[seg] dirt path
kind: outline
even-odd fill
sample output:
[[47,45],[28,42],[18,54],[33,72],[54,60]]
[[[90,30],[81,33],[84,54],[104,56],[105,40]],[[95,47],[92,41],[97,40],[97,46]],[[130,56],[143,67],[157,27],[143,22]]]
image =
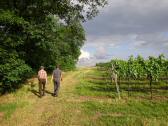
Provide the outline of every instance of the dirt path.
[[[83,73],[87,73],[90,69],[84,69],[80,70],[66,73],[60,88],[59,97],[54,97],[50,95],[53,91],[53,84],[49,83],[46,87],[46,89],[48,93],[44,97],[40,98],[38,97],[30,91],[27,92],[27,94],[24,94],[16,98],[15,97],[17,96],[13,96],[14,98],[13,102],[14,101],[19,102],[23,101],[26,105],[23,107],[17,108],[17,109],[12,115],[9,119],[5,120],[0,123],[0,126],[61,126],[80,125],[78,122],[81,120],[83,115],[81,114],[80,107],[75,103],[73,103],[73,99],[78,99],[78,97],[74,92],[75,87],[79,82],[79,77],[83,75]],[[36,86],[36,91],[37,89],[37,84]],[[49,80],[50,82],[50,77]]]

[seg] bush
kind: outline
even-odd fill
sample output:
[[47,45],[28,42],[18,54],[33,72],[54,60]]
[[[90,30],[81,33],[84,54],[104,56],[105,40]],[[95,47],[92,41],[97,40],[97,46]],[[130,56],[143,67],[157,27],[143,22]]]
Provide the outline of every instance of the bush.
[[1,79],[2,83],[0,89],[1,87],[1,92],[4,93],[8,91],[13,91],[21,86],[22,82],[26,80],[26,78],[30,77],[31,73],[32,75],[32,70],[27,64],[26,65],[24,61],[20,59],[15,59],[15,58],[13,59],[8,59],[8,62],[4,63],[6,64],[1,64],[0,67],[0,73],[4,73],[1,75]]

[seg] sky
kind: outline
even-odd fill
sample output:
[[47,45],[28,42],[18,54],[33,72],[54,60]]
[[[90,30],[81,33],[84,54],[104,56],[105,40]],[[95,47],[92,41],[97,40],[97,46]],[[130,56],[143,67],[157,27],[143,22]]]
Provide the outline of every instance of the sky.
[[86,40],[84,45],[81,49],[81,56],[79,57],[78,66],[92,66],[96,64],[94,63],[104,62],[108,61],[112,59],[128,59],[130,55],[135,55],[133,56],[142,55],[145,59],[149,56],[158,56],[159,54],[163,54],[168,58],[168,0],[108,0],[108,5],[100,10],[99,15],[91,20],[88,21],[83,24],[86,34]]

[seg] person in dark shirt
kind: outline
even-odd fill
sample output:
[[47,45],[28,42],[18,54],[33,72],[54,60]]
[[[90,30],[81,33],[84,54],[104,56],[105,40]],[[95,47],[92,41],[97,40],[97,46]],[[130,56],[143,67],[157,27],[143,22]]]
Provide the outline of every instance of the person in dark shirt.
[[60,81],[62,81],[62,70],[61,72],[60,68],[58,64],[56,68],[53,72],[51,80],[54,82],[54,94],[52,95],[57,96],[58,96],[58,92],[60,87]]

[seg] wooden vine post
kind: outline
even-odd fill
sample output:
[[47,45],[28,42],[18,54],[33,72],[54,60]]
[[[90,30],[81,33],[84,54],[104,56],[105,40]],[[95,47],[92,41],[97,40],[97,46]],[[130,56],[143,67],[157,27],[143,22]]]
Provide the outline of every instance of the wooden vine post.
[[116,86],[116,89],[118,94],[118,98],[121,99],[119,87],[117,80],[118,77],[114,67],[112,63],[111,68],[111,81],[114,81]]

